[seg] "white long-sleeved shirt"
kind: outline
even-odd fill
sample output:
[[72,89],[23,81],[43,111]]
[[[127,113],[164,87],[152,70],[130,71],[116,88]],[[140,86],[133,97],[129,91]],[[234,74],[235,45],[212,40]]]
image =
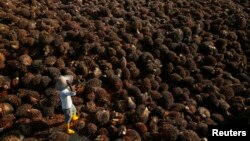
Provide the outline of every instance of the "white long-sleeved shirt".
[[70,88],[66,88],[61,91],[60,92],[60,98],[62,106],[62,109],[67,109],[71,108],[73,104],[71,96],[77,95],[76,94],[76,92],[73,92],[68,89]]

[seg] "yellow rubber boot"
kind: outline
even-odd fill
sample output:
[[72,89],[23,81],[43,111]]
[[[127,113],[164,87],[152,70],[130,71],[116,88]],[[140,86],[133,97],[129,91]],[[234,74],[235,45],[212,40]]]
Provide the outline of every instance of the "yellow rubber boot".
[[72,120],[75,121],[79,119],[79,118],[76,114],[75,112],[72,117]]
[[65,123],[64,128],[65,132],[70,135],[74,134],[76,132],[74,130],[70,129],[70,123]]

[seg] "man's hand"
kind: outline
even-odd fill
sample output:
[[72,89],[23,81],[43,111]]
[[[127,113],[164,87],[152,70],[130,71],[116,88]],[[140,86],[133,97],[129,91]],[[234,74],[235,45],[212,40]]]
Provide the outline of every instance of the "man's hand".
[[69,86],[71,91],[75,91],[74,90],[71,84],[67,79],[66,81],[67,85]]

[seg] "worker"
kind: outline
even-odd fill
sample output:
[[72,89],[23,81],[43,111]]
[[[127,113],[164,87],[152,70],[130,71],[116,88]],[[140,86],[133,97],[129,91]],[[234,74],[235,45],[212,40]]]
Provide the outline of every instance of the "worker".
[[73,76],[71,75],[62,75],[56,79],[56,83],[55,88],[59,91],[61,103],[62,108],[64,115],[65,120],[64,118],[65,123],[64,124],[64,128],[65,132],[71,135],[75,133],[75,131],[71,129],[70,128],[70,124],[71,120],[74,121],[78,120],[80,118],[77,116],[77,112],[76,108],[73,103],[72,100],[71,96],[75,96],[76,94],[76,92],[72,86],[73,78]]

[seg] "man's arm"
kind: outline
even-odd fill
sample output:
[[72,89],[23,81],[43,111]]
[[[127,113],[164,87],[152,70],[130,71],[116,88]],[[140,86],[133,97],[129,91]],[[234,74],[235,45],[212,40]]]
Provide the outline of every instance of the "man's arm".
[[76,95],[75,87],[74,89],[71,84],[67,79],[66,82],[69,87],[71,91],[71,96],[72,96]]
[[76,91],[71,91],[68,89],[63,89],[65,90],[61,91],[62,94],[68,96],[75,96],[76,95]]

